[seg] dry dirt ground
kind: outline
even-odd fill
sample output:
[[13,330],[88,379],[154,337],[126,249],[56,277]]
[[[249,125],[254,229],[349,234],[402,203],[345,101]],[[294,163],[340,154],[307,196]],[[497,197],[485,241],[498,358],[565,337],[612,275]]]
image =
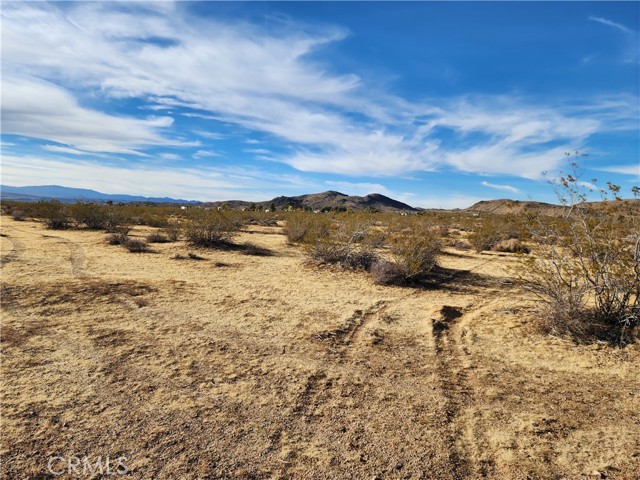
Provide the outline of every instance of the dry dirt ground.
[[[56,478],[46,470],[51,456],[97,458],[126,456],[127,478],[162,479],[195,478],[326,479],[519,479],[640,478],[640,347],[614,349],[600,345],[579,346],[541,333],[531,325],[533,304],[510,282],[504,268],[515,260],[507,254],[475,254],[452,250],[440,260],[446,270],[433,288],[376,287],[366,275],[305,266],[302,251],[288,244],[279,227],[254,227],[239,238],[272,250],[273,256],[246,256],[239,252],[197,251],[206,260],[172,259],[173,254],[188,252],[184,243],[153,244],[154,253],[134,254],[105,242],[105,233],[86,231],[48,231],[35,222],[15,222],[2,217],[2,478]],[[144,235],[152,229],[136,228],[132,235]]]

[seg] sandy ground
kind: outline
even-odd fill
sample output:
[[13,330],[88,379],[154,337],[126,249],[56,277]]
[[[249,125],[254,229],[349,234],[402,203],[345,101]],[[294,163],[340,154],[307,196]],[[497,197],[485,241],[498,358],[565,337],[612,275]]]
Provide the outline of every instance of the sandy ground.
[[[155,253],[133,254],[120,247],[106,245],[104,233],[87,231],[49,231],[34,222],[17,222],[2,217],[2,478],[67,478],[47,472],[50,457],[126,458],[127,478],[164,479],[190,478],[447,479],[480,478],[513,479],[640,478],[640,347],[614,349],[600,345],[581,346],[542,334],[531,325],[533,304],[510,281],[504,269],[515,261],[509,254],[477,254],[452,250],[440,260],[447,269],[440,285],[422,289],[375,286],[365,274],[307,267],[300,249],[288,245],[279,227],[254,227],[239,238],[273,250],[274,256],[256,257],[233,252],[197,250],[206,260],[175,260],[172,255],[190,250],[182,243],[154,244]],[[138,228],[132,234],[143,235],[152,229]]]

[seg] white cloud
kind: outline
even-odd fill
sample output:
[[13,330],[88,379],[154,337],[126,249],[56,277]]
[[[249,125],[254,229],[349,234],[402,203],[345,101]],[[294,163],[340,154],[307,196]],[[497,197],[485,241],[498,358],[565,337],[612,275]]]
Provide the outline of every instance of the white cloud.
[[192,157],[197,159],[211,157],[218,157],[221,155],[220,154],[213,151],[205,150],[199,150],[193,154]]
[[486,187],[494,189],[499,190],[505,191],[513,193],[520,193],[520,191],[516,188],[512,186],[508,185],[495,184],[485,181],[484,181],[480,183]]
[[626,48],[624,49],[623,56],[623,61],[626,63],[638,63],[640,60],[640,49],[638,45],[640,39],[638,32],[624,25],[606,18],[592,16],[588,19],[610,27],[611,27],[623,33],[625,37]]
[[[167,135],[174,119],[166,116],[143,118],[120,117],[85,108],[74,96],[80,91],[100,99],[136,98],[148,101],[147,108],[195,109],[178,114],[211,122],[213,131],[198,129],[195,134],[215,141],[223,136],[214,130],[223,122],[276,137],[290,147],[293,153],[266,157],[306,172],[326,172],[357,176],[387,176],[452,167],[465,172],[513,175],[536,179],[542,170],[552,170],[564,161],[563,151],[579,148],[595,133],[609,128],[628,129],[632,124],[628,105],[621,100],[597,107],[588,104],[537,106],[518,98],[491,96],[413,103],[380,91],[354,74],[339,74],[313,58],[328,44],[346,38],[345,30],[328,26],[313,26],[284,22],[268,34],[258,25],[192,17],[181,3],[160,7],[143,2],[132,9],[113,8],[113,3],[76,2],[60,7],[54,4],[10,2],[3,6],[2,52],[3,58],[3,97],[3,132],[51,140],[79,150],[141,154],[149,146],[186,144]],[[452,133],[445,142],[438,132],[444,128]]]
[[622,174],[629,175],[636,175],[640,180],[640,163],[635,165],[624,165],[605,167],[598,168],[598,170],[609,172]]
[[159,132],[172,124],[173,119],[166,117],[152,117],[141,119],[110,115],[81,107],[69,92],[54,84],[28,76],[2,75],[2,125],[3,133],[46,139],[68,145],[72,148],[94,152],[141,154],[138,150],[143,146],[154,145],[180,145],[181,143],[163,137]]
[[625,33],[629,34],[633,34],[634,32],[633,30],[621,24],[605,18],[592,16],[588,19],[614,28]]
[[251,149],[244,149],[243,151],[247,153],[251,153],[263,155],[270,155],[273,153],[272,152],[266,149],[262,148],[253,148]]
[[162,159],[173,161],[180,160],[182,157],[179,155],[171,153],[163,153],[159,154],[159,157],[164,158]]
[[343,193],[350,195],[363,196],[374,193],[382,194],[394,198],[398,198],[398,196],[384,186],[376,183],[357,182],[335,181],[326,181],[325,183],[333,189],[336,189]]
[[71,147],[55,145],[45,145],[41,147],[45,150],[56,153],[60,153],[76,155],[87,155],[90,153],[83,151],[79,150]]

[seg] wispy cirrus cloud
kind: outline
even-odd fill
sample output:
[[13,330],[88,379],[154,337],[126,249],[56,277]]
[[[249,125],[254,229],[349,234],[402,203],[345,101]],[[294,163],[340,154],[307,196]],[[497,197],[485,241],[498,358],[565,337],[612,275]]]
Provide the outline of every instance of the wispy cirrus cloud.
[[589,20],[600,23],[604,25],[612,27],[618,30],[627,34],[635,34],[634,30],[631,29],[621,24],[608,19],[602,17],[590,16]]
[[497,190],[505,191],[517,194],[517,193],[521,192],[516,188],[512,186],[508,185],[498,184],[491,183],[486,181],[482,181],[481,183],[483,186]]
[[612,28],[623,33],[626,40],[626,45],[624,49],[623,56],[624,62],[629,63],[636,63],[640,62],[640,49],[639,45],[640,37],[637,31],[622,24],[603,17],[590,16],[588,20],[593,21]]
[[141,149],[146,146],[183,145],[188,143],[166,138],[161,132],[172,125],[173,119],[169,117],[149,117],[142,119],[108,114],[80,106],[71,93],[55,84],[29,76],[9,74],[3,74],[2,83],[2,128],[4,133],[49,140],[68,145],[73,149],[94,152],[121,153],[136,155],[142,155]]
[[[121,8],[112,3],[79,2],[64,5],[14,2],[3,5],[3,131],[59,143],[77,151],[145,155],[148,148],[199,146],[199,141],[187,141],[176,133],[176,123],[181,117],[208,122],[211,128],[191,130],[201,139],[218,140],[225,138],[220,125],[234,125],[249,136],[254,132],[287,146],[286,153],[270,154],[268,158],[304,172],[326,172],[351,176],[400,176],[443,169],[467,172],[537,178],[542,170],[552,170],[563,161],[563,151],[581,148],[596,132],[630,128],[628,104],[612,102],[604,106],[593,100],[564,105],[555,101],[540,102],[512,95],[482,95],[409,101],[379,88],[358,75],[336,71],[329,63],[318,60],[325,47],[343,41],[349,34],[344,28],[328,25],[311,26],[287,20],[268,33],[261,26],[245,22],[191,16],[187,6],[176,3],[159,8],[147,1]],[[122,116],[81,105],[86,95],[106,104],[134,98],[161,116]],[[596,16],[594,20],[616,28],[627,28]],[[191,158],[206,157],[200,149]]]

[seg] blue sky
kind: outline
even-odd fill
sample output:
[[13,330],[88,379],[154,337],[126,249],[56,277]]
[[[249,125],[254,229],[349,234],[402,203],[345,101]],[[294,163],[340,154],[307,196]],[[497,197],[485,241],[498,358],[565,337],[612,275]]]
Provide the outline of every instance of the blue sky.
[[204,200],[266,200],[276,196],[337,190],[350,194],[382,193],[421,207],[462,208],[482,199],[503,198],[555,201],[542,171],[552,178],[567,166],[565,151],[589,152],[583,164],[585,186],[593,178],[620,184],[627,195],[640,181],[640,2],[316,2],[6,2],[2,4],[2,183],[12,185],[57,184],[99,191]]

